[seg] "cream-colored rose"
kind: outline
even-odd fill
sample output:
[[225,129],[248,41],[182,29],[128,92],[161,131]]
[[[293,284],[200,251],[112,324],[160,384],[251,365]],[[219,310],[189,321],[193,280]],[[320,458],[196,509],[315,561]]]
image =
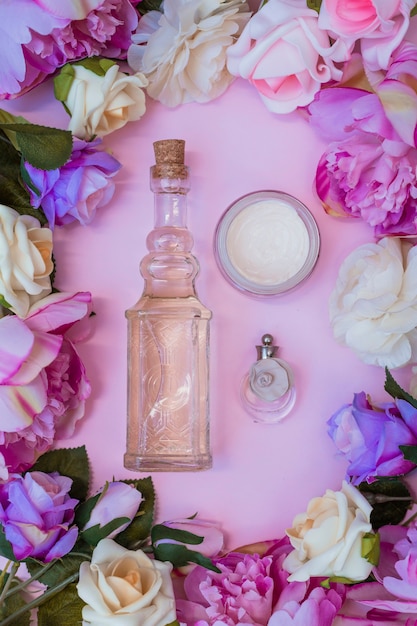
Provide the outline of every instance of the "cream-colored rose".
[[4,300],[3,305],[21,317],[25,317],[31,305],[51,292],[51,284],[50,275],[53,269],[52,256],[52,231],[48,228],[42,227],[37,219],[28,215],[21,215],[13,209],[4,205],[0,205],[0,295]]
[[111,539],[102,539],[93,551],[91,562],[81,563],[77,590],[80,597],[86,604],[82,611],[83,624],[95,626],[103,626],[108,624],[114,626],[164,626],[176,620],[175,602],[171,577],[172,564],[152,560],[141,550],[129,551]]
[[417,248],[399,238],[387,237],[376,243],[370,243],[359,247],[350,254],[341,265],[336,285],[330,297],[329,306],[330,319],[336,340],[354,350],[361,360],[368,364],[391,368],[399,367],[417,359]]
[[127,122],[138,120],[144,115],[146,109],[144,88],[147,84],[147,80],[143,74],[139,73],[130,76],[120,72],[117,64],[111,66],[103,77],[80,65],[74,64],[73,68],[75,75],[64,104],[72,116],[68,128],[78,138],[88,140],[95,136],[102,137],[124,126]]
[[293,521],[293,527],[286,531],[294,550],[284,559],[283,568],[290,572],[289,581],[305,581],[312,577],[344,577],[354,581],[361,581],[367,578],[372,568],[372,564],[361,556],[362,540],[365,533],[373,532],[369,517],[373,508],[356,488],[344,481],[341,491],[336,492],[329,490],[321,497],[313,498],[307,508],[307,512],[297,515]]
[[149,79],[148,94],[153,98],[170,107],[193,101],[203,103],[220,96],[227,88],[234,78],[226,67],[226,50],[238,38],[250,16],[247,3],[241,0],[165,0],[163,14],[153,10],[141,18],[137,31],[132,37],[133,43],[128,52],[128,62],[133,69],[142,71]]

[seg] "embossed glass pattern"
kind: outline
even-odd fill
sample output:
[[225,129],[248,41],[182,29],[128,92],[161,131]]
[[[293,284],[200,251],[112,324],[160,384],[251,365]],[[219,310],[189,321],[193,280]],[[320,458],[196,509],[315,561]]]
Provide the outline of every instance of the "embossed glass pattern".
[[209,441],[209,323],[212,313],[198,300],[194,282],[199,269],[198,261],[192,254],[193,238],[186,225],[187,206],[186,195],[189,189],[188,172],[183,160],[184,143],[176,139],[155,143],[156,164],[151,170],[151,188],[154,192],[154,228],[147,238],[148,253],[142,260],[140,268],[144,281],[144,291],[137,304],[126,312],[128,323],[128,393],[127,446],[124,462],[127,469],[143,471],[179,471],[208,469],[211,465]]

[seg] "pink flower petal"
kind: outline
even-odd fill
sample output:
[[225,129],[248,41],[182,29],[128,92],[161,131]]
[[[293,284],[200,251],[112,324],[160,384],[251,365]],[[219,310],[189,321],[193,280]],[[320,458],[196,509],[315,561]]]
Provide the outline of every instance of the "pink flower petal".
[[46,405],[47,397],[46,383],[42,376],[38,376],[31,382],[23,386],[0,386],[0,430],[7,432],[18,431],[28,426],[32,423],[34,416],[41,412]]

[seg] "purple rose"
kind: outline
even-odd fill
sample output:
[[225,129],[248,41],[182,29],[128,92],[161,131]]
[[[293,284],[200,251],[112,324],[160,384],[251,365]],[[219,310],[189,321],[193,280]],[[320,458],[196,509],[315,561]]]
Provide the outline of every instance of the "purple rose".
[[100,138],[92,142],[87,142],[80,140],[74,140],[72,155],[67,163],[60,168],[46,171],[38,169],[26,162],[25,166],[33,183],[40,192],[40,196],[28,188],[31,203],[34,208],[42,207],[52,230],[55,225],[64,225],[77,220],[84,225],[89,224],[95,216],[96,209],[106,205],[111,199],[114,193],[115,186],[111,179],[122,166],[116,159],[106,152],[95,150],[101,142]]
[[352,479],[353,484],[357,485],[364,481],[371,482],[377,477],[396,476],[405,474],[415,468],[415,464],[405,459],[399,447],[401,445],[417,445],[417,409],[404,400],[398,399],[392,402],[375,406],[370,403],[365,392],[354,394],[353,403],[342,406],[328,421],[329,427],[328,431],[340,453],[344,456],[348,464],[346,475]]
[[71,526],[74,519],[74,508],[79,502],[69,496],[72,480],[57,473],[48,474],[41,472],[35,471],[26,473],[24,477],[18,475],[12,476],[10,481],[0,486],[0,522],[3,527],[6,538],[11,545],[17,561],[31,557],[47,562],[65,555],[72,549],[78,536],[78,529],[75,525]]
[[0,70],[0,99],[14,98],[25,93],[42,82],[45,78],[67,62],[98,55],[115,58],[125,58],[131,39],[131,35],[138,23],[138,15],[129,0],[91,0],[87,3],[75,3],[71,0],[41,0],[14,0],[14,2],[0,2],[0,53],[3,60]]
[[[328,147],[319,162],[316,175],[316,190],[327,212],[344,216],[360,217],[373,227],[376,235],[415,235],[417,231],[417,150],[402,139],[388,119],[378,95],[357,89],[336,87],[318,92],[314,102],[309,106],[310,122],[329,143]],[[398,88],[398,95],[401,101],[402,89]],[[395,90],[391,83],[391,98]]]

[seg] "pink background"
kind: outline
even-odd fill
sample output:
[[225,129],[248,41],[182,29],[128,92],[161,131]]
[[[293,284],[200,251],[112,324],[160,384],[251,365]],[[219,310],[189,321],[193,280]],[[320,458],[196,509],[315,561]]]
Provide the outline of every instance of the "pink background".
[[[93,469],[93,489],[99,488],[106,480],[142,477],[123,468],[126,420],[126,324],[124,313],[140,296],[143,284],[137,265],[145,252],[145,238],[153,225],[153,198],[149,188],[149,168],[153,163],[153,141],[168,138],[186,139],[186,159],[191,171],[188,224],[195,238],[194,253],[202,264],[196,287],[201,301],[213,311],[211,327],[211,431],[213,469],[197,473],[152,473],[157,493],[157,517],[159,521],[193,515],[219,522],[225,532],[227,548],[282,535],[297,513],[304,511],[310,498],[321,495],[327,488],[339,490],[346,467],[327,434],[326,422],[341,405],[351,402],[354,392],[365,390],[377,401],[385,400],[383,369],[363,364],[349,349],[334,342],[328,316],[328,298],[334,286],[341,262],[356,246],[373,240],[373,230],[361,221],[327,217],[312,190],[316,164],[325,146],[299,114],[280,117],[268,112],[251,86],[238,78],[221,98],[203,105],[189,104],[171,110],[148,98],[146,116],[105,138],[104,144],[124,166],[117,177],[116,193],[111,204],[99,210],[90,227],[75,225],[55,230],[56,286],[65,291],[91,290],[96,314],[93,335],[78,348],[85,363],[93,388],[85,416],[71,439],[60,444],[65,447],[86,444]],[[213,254],[213,235],[218,221],[229,204],[244,194],[264,189],[277,189],[293,195],[310,207],[321,233],[321,250],[317,265],[308,280],[288,295],[261,299],[242,294],[227,283],[218,270]],[[271,332],[280,348],[279,356],[289,362],[294,371],[297,394],[295,408],[280,424],[272,425],[255,424],[239,402],[239,384],[256,356],[255,346],[265,332]],[[28,95],[2,106],[16,114],[22,114],[32,122],[66,128],[68,118],[62,106],[54,100],[50,81]],[[394,373],[401,384],[408,387],[410,372],[407,368]]]

